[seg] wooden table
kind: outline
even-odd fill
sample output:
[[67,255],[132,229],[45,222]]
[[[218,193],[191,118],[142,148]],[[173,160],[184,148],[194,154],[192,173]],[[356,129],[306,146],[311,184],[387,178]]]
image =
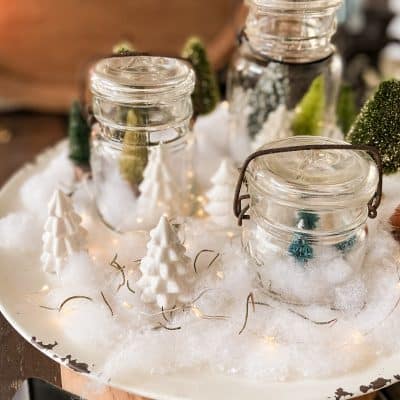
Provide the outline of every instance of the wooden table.
[[[66,118],[61,116],[49,116],[26,113],[13,113],[0,116],[0,185],[3,185],[10,175],[25,163],[34,159],[35,155],[48,146],[53,145],[65,135]],[[61,385],[60,367],[53,361],[43,355],[17,333],[0,314],[0,400],[10,400],[25,378],[35,376],[42,378],[59,386]],[[12,135],[10,141],[3,128],[10,130]]]
[[[63,367],[60,374],[60,367],[52,360],[43,355],[17,333],[0,314],[0,400],[10,400],[24,379],[34,376],[42,378],[61,387],[61,375],[64,388],[82,396],[89,400],[138,400],[141,398],[118,391],[105,388],[103,392],[97,393],[91,392],[86,378]],[[4,184],[11,174],[28,161],[33,161],[36,155],[47,147],[53,145],[65,136],[67,120],[64,116],[54,115],[46,115],[26,113],[0,114],[0,185]],[[3,129],[6,128],[12,133],[11,140]],[[373,394],[361,398],[365,400],[373,399]]]

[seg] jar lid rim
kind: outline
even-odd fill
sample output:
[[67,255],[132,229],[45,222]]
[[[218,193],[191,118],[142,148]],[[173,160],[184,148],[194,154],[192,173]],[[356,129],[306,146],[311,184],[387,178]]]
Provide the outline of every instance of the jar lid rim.
[[95,95],[122,103],[133,103],[138,101],[155,102],[177,98],[185,95],[189,95],[194,91],[195,77],[193,69],[189,63],[181,59],[170,57],[143,55],[104,58],[96,63],[92,68],[90,72],[90,76],[91,90]]
[[330,8],[339,8],[344,0],[246,0],[246,2],[249,6],[253,6],[257,7],[259,11],[277,10],[281,10],[283,13],[283,9],[287,9],[295,11],[315,11],[324,10]]
[[[350,206],[366,205],[375,192],[379,177],[378,169],[373,159],[368,153],[358,150],[340,150],[329,149],[325,150],[307,150],[289,153],[273,154],[253,160],[247,170],[246,175],[250,197],[253,190],[264,195],[282,199],[287,203],[326,207],[333,206],[338,208]],[[321,144],[347,144],[346,142],[330,138],[314,136],[296,136],[273,142],[263,146],[262,149],[300,145]]]

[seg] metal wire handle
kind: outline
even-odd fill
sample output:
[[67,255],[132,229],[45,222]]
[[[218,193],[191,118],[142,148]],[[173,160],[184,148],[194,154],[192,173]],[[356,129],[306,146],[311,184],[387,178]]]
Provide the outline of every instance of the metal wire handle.
[[368,203],[368,216],[372,219],[377,216],[377,209],[381,203],[382,193],[382,185],[383,173],[381,157],[377,148],[373,146],[364,145],[338,144],[323,144],[319,145],[309,145],[291,146],[261,150],[255,152],[247,157],[241,169],[239,177],[236,186],[233,204],[234,215],[238,218],[238,225],[241,226],[244,219],[250,219],[250,215],[246,214],[250,207],[249,203],[242,209],[242,201],[251,198],[249,194],[240,195],[242,185],[245,179],[246,170],[251,161],[258,157],[271,154],[284,153],[308,150],[322,150],[326,149],[347,150],[359,150],[367,152],[372,157],[376,164],[378,169],[379,177],[377,188],[373,196]]

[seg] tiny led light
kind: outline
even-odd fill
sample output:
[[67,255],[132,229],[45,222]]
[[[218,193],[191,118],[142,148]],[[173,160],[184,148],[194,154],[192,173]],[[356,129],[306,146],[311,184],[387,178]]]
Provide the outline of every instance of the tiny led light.
[[205,213],[203,209],[199,209],[196,214],[197,214],[198,217],[202,217],[206,214]]
[[269,347],[273,348],[277,347],[277,342],[276,337],[272,336],[265,336],[265,338],[264,338]]
[[192,306],[191,310],[193,313],[197,318],[201,318],[202,317],[202,313],[201,312],[196,306]]
[[43,285],[41,289],[40,290],[41,292],[45,292],[49,290],[49,286],[47,285]]
[[124,300],[122,304],[124,308],[130,309],[134,307],[129,303],[125,301]]
[[357,331],[358,332],[354,332],[351,337],[352,337],[352,342],[355,344],[360,344],[364,341],[364,337],[361,333]]

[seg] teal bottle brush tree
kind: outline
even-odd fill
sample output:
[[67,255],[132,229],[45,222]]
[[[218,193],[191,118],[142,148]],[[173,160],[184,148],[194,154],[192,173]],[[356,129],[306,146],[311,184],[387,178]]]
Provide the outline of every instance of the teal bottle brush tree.
[[220,93],[215,73],[209,61],[206,49],[202,41],[197,37],[190,37],[187,41],[182,52],[182,56],[190,61],[194,69],[196,76],[196,81],[194,91],[192,95],[193,111],[194,116],[207,114],[213,111],[216,107],[220,100]]
[[[306,263],[314,257],[314,252],[308,235],[304,233],[296,233],[293,238],[292,242],[290,244],[288,249],[288,253],[298,262],[302,264]],[[301,228],[305,230],[314,230],[317,226],[319,220],[319,216],[315,213],[304,210],[298,212],[297,225]]]
[[400,80],[391,79],[381,83],[373,97],[366,102],[351,128],[347,138],[352,144],[362,144],[371,145],[377,147],[381,155],[383,163],[383,173],[388,174],[397,172],[400,168]]

